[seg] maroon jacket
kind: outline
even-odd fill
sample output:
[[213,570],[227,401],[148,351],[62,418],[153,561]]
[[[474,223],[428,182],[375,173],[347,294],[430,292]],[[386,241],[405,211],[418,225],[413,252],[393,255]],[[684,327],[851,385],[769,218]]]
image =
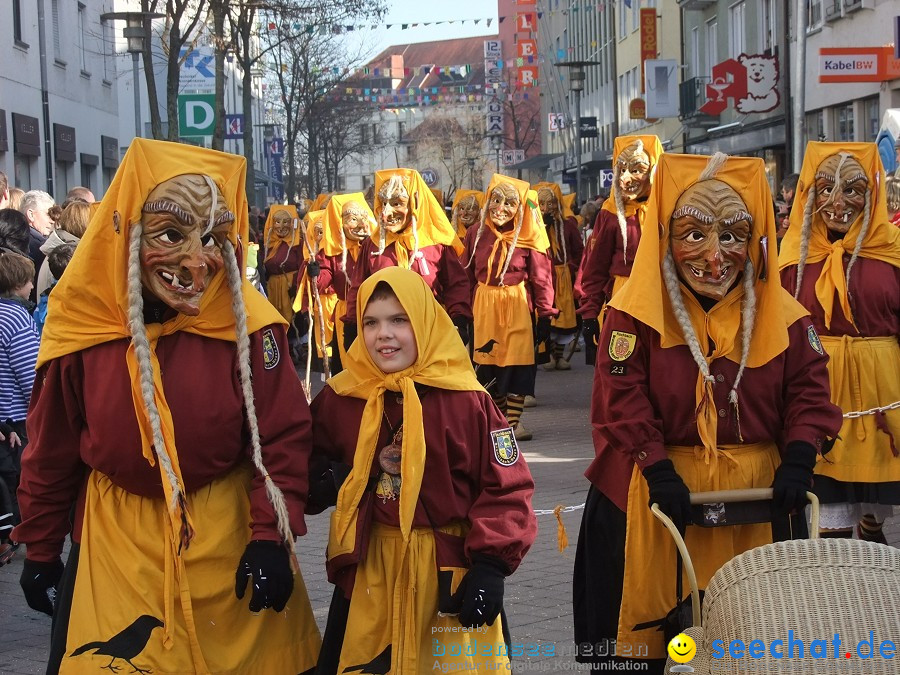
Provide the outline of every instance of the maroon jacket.
[[[425,280],[437,299],[451,317],[464,317],[472,320],[472,313],[468,280],[453,246],[439,244],[421,247],[410,268]],[[377,255],[378,245],[370,238],[363,241],[356,265],[351,278],[350,290],[347,296],[347,311],[343,322],[356,323],[356,297],[360,286],[367,278],[380,269],[397,266],[397,258],[394,243],[388,244],[381,255]]]
[[[566,253],[566,262],[570,268],[573,282],[575,279],[581,263],[584,251],[584,245],[580,231],[574,218],[570,217],[563,220],[563,237],[565,241]],[[562,252],[561,247],[557,255],[552,255],[552,247],[547,252],[551,257],[554,266],[563,264]],[[556,228],[547,225],[547,237],[552,241],[551,231]]]
[[300,245],[292,247],[286,250],[283,244],[272,257],[264,262],[264,265],[267,276],[286,274],[298,271],[303,266],[304,260],[303,251]]
[[640,211],[625,219],[628,239],[627,253],[625,250],[617,216],[608,210],[600,209],[587,248],[582,260],[575,286],[575,296],[580,302],[578,313],[585,318],[597,318],[603,306],[612,295],[615,276],[630,276],[641,235],[641,226],[638,218]]
[[[859,257],[852,270],[850,283],[851,307],[856,328],[845,318],[836,293],[834,300],[830,330],[825,327],[824,312],[815,294],[815,282],[821,271],[825,260],[805,266],[803,285],[798,301],[810,312],[813,323],[819,335],[863,337],[900,337],[900,269],[882,261]],[[797,266],[786,267],[781,273],[782,286],[793,295],[796,288]],[[845,254],[843,260],[845,272],[850,256]]]
[[[51,361],[39,369],[27,421],[29,443],[23,455],[19,499],[23,522],[16,528],[14,538],[27,544],[29,560],[51,562],[60,556],[67,533],[79,543],[87,477],[91,468],[107,475],[114,484],[133,494],[163,499],[160,469],[143,458],[125,355],[128,341],[123,339],[104,343]],[[235,344],[181,331],[159,339],[156,351],[163,375],[166,396],[173,418],[179,460],[186,491],[195,491],[249,460],[251,453],[249,430],[245,420]],[[252,381],[265,466],[285,495],[293,533],[305,534],[304,510],[307,491],[307,467],[311,444],[311,418],[298,378],[291,364],[284,326],[275,324],[250,335]],[[267,498],[263,479],[255,472],[250,493],[252,533],[234,533],[252,539],[280,541],[273,509]],[[276,364],[264,362],[262,336],[270,331],[277,346]],[[74,526],[70,522],[70,508],[77,504]]]
[[[661,349],[657,332],[622,311],[610,307],[603,322],[598,348],[591,406],[595,458],[584,475],[624,512],[630,479],[635,462],[642,469],[667,457],[665,445],[688,446],[701,445],[696,423],[695,396],[698,368],[686,345]],[[790,344],[787,350],[759,368],[746,368],[739,386],[740,426],[744,443],[775,442],[782,451],[790,441],[803,441],[820,448],[825,437],[835,437],[842,424],[841,410],[831,403],[826,357],[811,345],[807,335],[810,319],[804,316],[788,328]],[[732,407],[727,398],[740,365],[720,357],[710,364],[716,408],[719,412],[716,441],[721,444],[739,444]],[[614,361],[607,350],[613,330],[636,335],[635,351],[623,361]]]
[[351,281],[357,262],[349,252],[346,261],[346,270],[341,270],[342,255],[326,256],[321,249],[316,255],[316,259],[320,266],[320,272],[316,282],[320,293],[329,293],[334,292],[340,300],[346,300],[350,287]]
[[[530,308],[542,317],[554,317],[559,313],[554,307],[554,280],[553,267],[548,255],[531,249],[517,247],[513,253],[512,259],[505,276],[505,285],[512,286],[524,281],[528,294]],[[466,234],[463,259],[473,295],[479,282],[494,286],[500,285],[500,279],[496,276],[501,258],[500,247],[493,263],[492,276],[488,279],[487,262],[496,237],[488,228],[484,229],[476,250],[474,260],[469,263],[477,235],[477,228],[471,226]]]
[[[503,561],[512,574],[536,538],[537,524],[531,505],[534,483],[523,455],[509,466],[502,466],[495,457],[491,432],[508,428],[509,424],[484,391],[454,391],[422,387],[420,394],[427,450],[421,488],[413,522],[413,527],[438,528],[458,521],[469,521],[471,528],[460,548],[466,560],[438,560],[439,566],[466,566],[474,554],[490,555]],[[328,385],[313,400],[313,461],[325,458],[352,466],[365,400],[336,394]],[[399,500],[385,501],[375,498],[370,487],[368,499],[374,500],[374,520],[399,528]],[[402,407],[393,391],[385,394],[385,416],[395,426],[402,417]],[[381,424],[377,448],[390,444],[387,422]],[[376,476],[379,472],[377,452],[370,475]],[[448,552],[439,546],[439,555]]]

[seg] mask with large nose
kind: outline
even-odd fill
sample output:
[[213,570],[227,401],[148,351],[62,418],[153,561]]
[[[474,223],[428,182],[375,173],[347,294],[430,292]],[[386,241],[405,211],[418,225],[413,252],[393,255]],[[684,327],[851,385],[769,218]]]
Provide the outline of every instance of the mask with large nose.
[[644,150],[641,141],[637,142],[625,148],[619,155],[616,161],[617,185],[624,200],[631,201],[647,197],[650,192],[651,185],[650,178],[651,164],[649,156]]
[[846,153],[839,153],[830,156],[821,162],[815,176],[815,208],[828,229],[836,234],[844,235],[864,210],[868,186],[868,179],[862,165],[852,156]]
[[410,221],[411,212],[410,207],[410,195],[400,176],[395,175],[385,182],[379,192],[379,199],[382,205],[378,214],[381,222],[388,231],[396,234],[401,232],[406,228]]
[[698,295],[716,300],[724,298],[743,270],[748,253],[752,224],[752,219],[743,200],[731,186],[716,178],[692,184],[679,198],[672,216],[670,228],[671,251],[680,279]]
[[[235,217],[229,210],[218,187],[204,175],[185,174],[160,183],[153,189],[142,207],[142,230],[140,250],[141,278],[145,291],[180,313],[193,316],[199,314],[202,297],[211,280],[224,267],[222,248]],[[213,211],[214,190],[216,207]]]

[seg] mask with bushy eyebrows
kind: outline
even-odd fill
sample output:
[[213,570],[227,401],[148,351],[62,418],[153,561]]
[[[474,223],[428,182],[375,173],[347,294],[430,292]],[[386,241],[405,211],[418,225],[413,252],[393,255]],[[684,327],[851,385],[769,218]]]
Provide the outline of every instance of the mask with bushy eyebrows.
[[680,279],[699,295],[717,300],[724,298],[742,271],[748,254],[752,225],[752,218],[744,201],[732,187],[720,180],[711,179],[693,184],[679,197],[670,222],[671,251]]

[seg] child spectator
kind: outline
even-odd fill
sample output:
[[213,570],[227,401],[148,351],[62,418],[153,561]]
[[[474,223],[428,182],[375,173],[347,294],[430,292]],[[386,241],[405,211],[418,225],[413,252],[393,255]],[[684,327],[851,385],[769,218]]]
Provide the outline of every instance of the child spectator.
[[[535,538],[537,528],[531,505],[534,483],[509,425],[477,380],[466,351],[449,318],[421,276],[398,266],[375,271],[359,288],[356,318],[360,336],[348,350],[343,372],[331,379],[313,402],[314,446],[311,476],[328,476],[325,481],[313,479],[317,511],[336,501],[329,538],[327,567],[330,581],[336,585],[317,673],[352,672],[422,673],[438,660],[443,668],[475,670],[509,667],[504,645],[509,634],[502,608],[504,578],[514,572]],[[347,464],[353,466],[336,497],[324,498],[315,486],[332,485],[331,473],[346,475]],[[464,629],[487,626],[478,633]]]
[[19,479],[21,453],[27,443],[25,420],[34,380],[39,341],[37,330],[31,317],[28,298],[33,286],[34,265],[28,257],[14,253],[0,252],[0,423],[0,517],[0,566],[8,561],[17,545],[10,540],[10,526],[19,523],[19,511],[16,495]]
[[64,243],[51,250],[46,259],[50,276],[49,286],[39,295],[37,306],[32,315],[40,335],[42,333],[44,324],[46,323],[49,294],[58,281],[73,255],[76,247],[75,243]]

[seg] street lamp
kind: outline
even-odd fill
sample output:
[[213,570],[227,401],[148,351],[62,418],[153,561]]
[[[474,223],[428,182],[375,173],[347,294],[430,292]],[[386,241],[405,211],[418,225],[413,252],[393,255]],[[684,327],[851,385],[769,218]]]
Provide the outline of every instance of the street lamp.
[[500,152],[503,145],[503,137],[499,134],[495,134],[490,136],[492,146],[495,152],[496,156],[496,173],[500,174]]
[[581,157],[582,153],[581,140],[581,94],[584,89],[585,75],[585,67],[601,64],[600,61],[565,61],[557,62],[554,66],[568,69],[570,89],[574,95],[576,140],[575,145],[576,185],[575,189],[576,197],[576,204],[581,194]]
[[164,18],[164,14],[149,12],[113,12],[101,14],[101,21],[121,19],[127,23],[122,33],[127,41],[127,51],[132,54],[132,61],[135,115],[135,137],[143,137],[142,129],[140,103],[139,72],[139,58],[144,48],[144,41],[147,36],[145,29],[145,21],[157,18]]

